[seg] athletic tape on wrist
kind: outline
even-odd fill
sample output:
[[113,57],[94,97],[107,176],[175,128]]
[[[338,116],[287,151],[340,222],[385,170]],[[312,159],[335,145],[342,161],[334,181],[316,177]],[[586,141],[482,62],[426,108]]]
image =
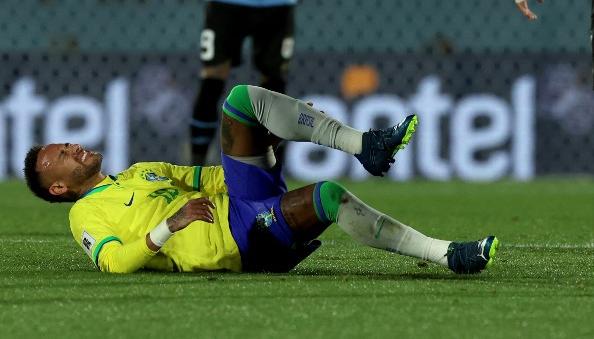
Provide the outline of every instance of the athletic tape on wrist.
[[169,229],[167,225],[166,220],[163,220],[160,224],[155,227],[149,234],[149,236],[151,240],[156,246],[161,247],[162,247],[165,243],[173,234]]

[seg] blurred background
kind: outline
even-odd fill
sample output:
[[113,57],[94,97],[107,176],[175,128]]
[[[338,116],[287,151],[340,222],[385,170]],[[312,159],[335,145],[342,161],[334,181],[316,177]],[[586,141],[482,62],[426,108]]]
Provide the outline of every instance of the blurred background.
[[[540,19],[529,23],[515,7],[514,1],[458,0],[300,0],[296,8],[295,54],[290,66],[287,94],[307,100],[343,121],[364,130],[398,122],[408,111],[420,114],[421,127],[410,148],[398,154],[396,170],[389,173],[392,180],[408,180],[414,178],[490,181],[506,178],[526,181],[542,175],[581,175],[594,173],[594,99],[590,45],[590,0],[547,1],[541,5],[529,3]],[[0,180],[20,175],[25,153],[32,144],[55,142],[81,143],[105,153],[104,170],[114,174],[134,162],[154,160],[185,164],[190,163],[188,127],[199,82],[200,63],[199,54],[204,2],[195,0],[0,0]],[[286,171],[291,177],[303,180],[338,178],[363,179],[368,175],[350,156],[306,143],[293,143],[286,146]],[[259,84],[259,79],[250,60],[250,40],[244,46],[244,64],[233,72],[227,88],[239,83]]]

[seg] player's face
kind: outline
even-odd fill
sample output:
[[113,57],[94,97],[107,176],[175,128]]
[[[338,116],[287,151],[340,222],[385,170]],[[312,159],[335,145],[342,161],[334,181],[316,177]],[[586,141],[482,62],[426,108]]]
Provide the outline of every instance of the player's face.
[[50,188],[50,193],[58,195],[64,193],[60,190],[53,192],[51,188],[55,185],[66,188],[66,190],[74,190],[84,183],[90,178],[99,173],[101,169],[102,155],[96,152],[85,150],[81,145],[65,143],[66,144],[50,144],[43,147],[38,154],[36,169],[41,174],[42,182]]

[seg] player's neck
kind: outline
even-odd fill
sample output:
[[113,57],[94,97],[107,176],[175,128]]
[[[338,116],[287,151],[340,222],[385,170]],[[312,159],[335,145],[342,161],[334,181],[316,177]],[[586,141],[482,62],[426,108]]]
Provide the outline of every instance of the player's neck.
[[80,190],[78,191],[79,193],[79,197],[80,197],[89,191],[106,178],[106,175],[100,172],[98,172],[98,173],[90,178],[84,183],[81,186]]

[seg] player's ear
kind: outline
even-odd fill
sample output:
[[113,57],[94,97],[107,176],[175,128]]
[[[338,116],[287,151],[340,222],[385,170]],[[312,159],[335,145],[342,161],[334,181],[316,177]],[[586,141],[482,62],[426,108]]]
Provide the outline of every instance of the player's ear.
[[48,189],[50,193],[50,194],[58,196],[63,194],[67,192],[68,190],[67,186],[62,182],[60,181],[55,181],[57,182],[52,183]]

